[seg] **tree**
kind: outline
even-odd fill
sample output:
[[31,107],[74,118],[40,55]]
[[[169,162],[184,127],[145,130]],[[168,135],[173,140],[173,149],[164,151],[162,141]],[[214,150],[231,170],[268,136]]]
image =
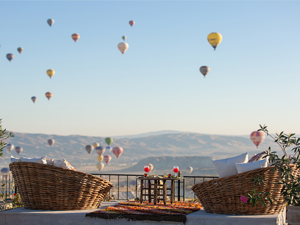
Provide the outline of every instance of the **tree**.
[[2,119],[0,119],[0,157],[4,156],[3,155],[3,151],[7,144],[6,140],[12,137],[14,137],[14,134],[12,132],[8,132],[6,129],[2,128]]

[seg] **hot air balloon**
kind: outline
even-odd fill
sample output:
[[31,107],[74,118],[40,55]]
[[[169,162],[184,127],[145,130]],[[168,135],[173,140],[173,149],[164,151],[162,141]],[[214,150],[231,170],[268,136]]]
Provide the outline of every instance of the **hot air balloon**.
[[14,57],[15,56],[11,53],[10,53],[6,55],[6,58],[11,62]]
[[113,138],[109,137],[107,137],[106,139],[105,137],[105,142],[106,142],[108,146],[113,142]]
[[99,161],[96,165],[97,169],[100,171],[104,168],[104,164],[100,162]]
[[18,146],[14,148],[16,149],[15,150],[18,155],[23,151],[23,148]]
[[256,146],[257,147],[262,143],[265,138],[265,136],[263,132],[261,131],[255,131],[251,133],[250,136],[251,141],[252,141]]
[[94,149],[93,145],[86,145],[86,147],[85,148],[89,155],[93,150]]
[[53,139],[48,139],[48,141],[47,141],[50,146],[54,146],[53,145],[55,142],[55,140]]
[[149,164],[145,164],[145,166],[149,166],[149,170],[150,168],[149,172],[151,172],[154,168],[154,166],[152,164],[148,163]]
[[193,169],[193,167],[189,166],[186,168],[186,170],[188,173],[192,173]]
[[108,146],[104,149],[108,152],[111,152],[112,148],[113,147]]
[[98,143],[94,143],[93,146],[95,148],[101,145]]
[[128,38],[126,36],[122,36],[122,38],[124,41]]
[[129,23],[131,27],[135,24],[135,21],[131,20],[130,19]]
[[34,104],[36,102],[37,98],[38,97],[32,96],[31,99],[33,102]]
[[9,143],[9,144],[6,145],[6,147],[9,151],[10,152],[14,149],[14,145]]
[[77,42],[80,37],[81,36],[77,33],[73,33],[75,34],[71,34],[73,35],[71,36],[74,41]]
[[126,52],[129,47],[129,45],[125,42],[121,42],[118,44],[118,48],[122,53],[123,54]]
[[97,159],[100,163],[103,159],[103,156],[101,155],[102,156],[97,156]]
[[107,165],[111,160],[111,156],[107,155],[105,155],[104,157],[104,161]]
[[216,47],[221,43],[222,39],[222,35],[220,33],[212,32],[214,33],[210,33],[207,37],[207,39],[210,44],[214,49],[215,51],[216,49]]
[[49,101],[50,99],[53,95],[51,92],[46,92],[45,95],[46,96]]
[[56,72],[52,69],[48,69],[46,72],[49,77],[51,78],[55,73]]
[[20,48],[17,48],[17,51],[21,54],[23,52],[23,48],[22,47],[18,47]]
[[123,148],[121,147],[114,147],[112,151],[114,155],[118,158],[119,158],[119,157],[123,152]]
[[1,169],[1,173],[4,174],[11,172],[10,171],[10,169],[6,167],[5,167]]
[[100,157],[103,153],[104,155],[105,149],[103,146],[98,146],[98,148],[97,146],[95,150]]
[[53,25],[54,21],[53,19],[48,19],[47,22],[50,27]]
[[200,72],[203,74],[204,78],[210,70],[211,69],[207,66],[201,66],[200,68]]

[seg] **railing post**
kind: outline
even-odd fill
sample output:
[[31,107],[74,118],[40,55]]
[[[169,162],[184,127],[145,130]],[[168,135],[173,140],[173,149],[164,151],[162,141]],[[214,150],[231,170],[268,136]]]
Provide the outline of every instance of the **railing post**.
[[128,174],[127,176],[127,200],[129,200],[128,193],[128,183],[129,185],[128,180]]
[[183,178],[183,201],[185,201],[185,178]]
[[118,177],[118,200],[119,198],[119,185],[120,187],[119,182],[119,174]]
[[177,190],[178,188],[177,192],[178,190],[178,201],[180,201],[181,193],[180,187],[181,185],[180,178],[178,181],[178,185]]

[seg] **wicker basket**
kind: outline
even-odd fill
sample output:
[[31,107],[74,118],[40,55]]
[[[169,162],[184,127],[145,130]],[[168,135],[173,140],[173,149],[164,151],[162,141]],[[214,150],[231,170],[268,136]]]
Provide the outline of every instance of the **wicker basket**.
[[71,210],[94,209],[99,207],[112,186],[112,184],[104,179],[85,173],[42,164],[22,162],[14,162],[9,165],[12,172],[15,183],[25,208],[30,209],[53,210]]
[[[282,185],[278,184],[279,180],[279,175],[278,171],[273,171],[273,167],[269,167],[265,168],[262,168],[223,178],[216,179],[199,183],[193,186],[192,189],[204,208],[205,212],[220,214],[243,215],[254,215],[277,214],[286,206],[281,191]],[[255,183],[251,180],[258,175],[262,176],[265,181],[262,185],[256,185],[255,187],[256,193],[261,191],[264,192],[271,192],[271,200],[277,199],[277,201],[273,201],[273,204],[266,200],[266,207],[262,206],[258,202],[254,208],[251,204],[247,204],[241,201],[240,197],[252,192]],[[297,166],[291,165],[291,169],[293,170],[295,175],[299,172],[295,170]]]

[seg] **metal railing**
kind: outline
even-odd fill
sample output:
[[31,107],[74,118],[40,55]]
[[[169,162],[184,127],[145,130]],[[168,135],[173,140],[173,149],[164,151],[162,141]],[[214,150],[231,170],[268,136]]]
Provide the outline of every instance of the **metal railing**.
[[14,184],[13,178],[11,173],[7,173],[9,174],[1,174],[0,179],[0,201],[10,200],[16,192],[16,188]]
[[[126,200],[138,198],[140,197],[140,192],[139,187],[140,184],[137,178],[143,176],[143,174],[112,174],[96,173],[92,173],[92,175],[98,176],[107,180],[113,183],[114,187],[111,189],[109,194],[114,196],[116,200]],[[216,176],[196,176],[188,175],[183,177],[183,179],[175,182],[175,198],[179,201],[184,201],[188,198],[195,198],[195,194],[191,191],[191,187],[197,183],[201,183],[201,182],[209,180],[219,178]],[[1,200],[5,200],[12,199],[13,194],[18,193],[13,181],[12,174],[10,173],[5,175],[1,175],[0,180],[0,196]]]
[[[98,176],[107,180],[113,183],[114,187],[110,191],[109,196],[114,195],[115,199],[120,200],[126,200],[134,198],[138,198],[140,196],[139,191],[139,182],[137,178],[143,176],[143,174],[112,174],[96,173],[92,173],[92,175]],[[183,176],[183,179],[179,180],[180,181],[175,182],[175,198],[179,201],[183,200],[184,202],[186,198],[195,198],[195,194],[190,190],[191,186],[201,182],[209,180],[219,178],[216,176]],[[128,191],[131,189],[133,191]]]

